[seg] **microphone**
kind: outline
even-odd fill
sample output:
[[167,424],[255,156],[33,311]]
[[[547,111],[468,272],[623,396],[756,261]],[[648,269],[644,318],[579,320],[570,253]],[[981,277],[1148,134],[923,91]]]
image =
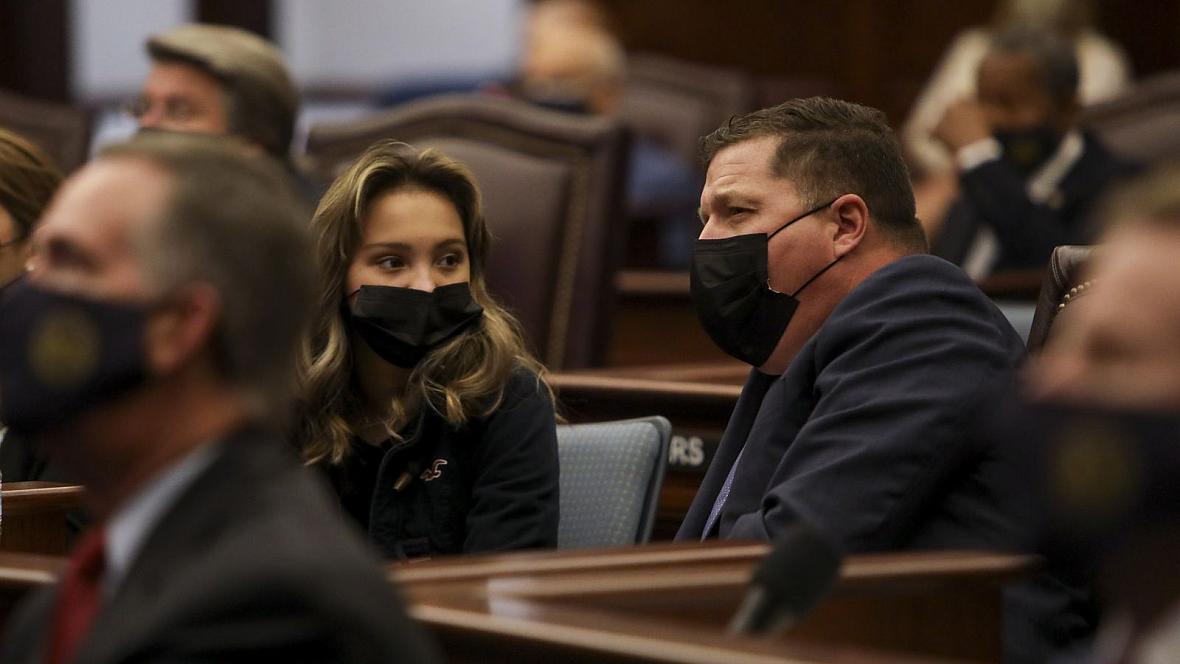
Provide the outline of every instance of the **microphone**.
[[749,588],[743,601],[728,627],[729,634],[771,634],[789,629],[799,622],[826,594],[833,584],[840,567],[842,555],[829,539],[804,523],[796,523],[784,531],[769,554],[760,562],[752,575]]

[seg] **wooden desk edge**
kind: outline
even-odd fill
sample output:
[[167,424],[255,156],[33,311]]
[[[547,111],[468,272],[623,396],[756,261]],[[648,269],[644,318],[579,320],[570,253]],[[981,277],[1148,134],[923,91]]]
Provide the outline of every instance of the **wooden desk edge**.
[[548,382],[560,393],[577,391],[588,392],[613,393],[626,392],[651,396],[666,396],[678,399],[731,399],[735,402],[741,394],[742,385],[675,381],[593,375],[565,374],[555,373],[547,377]]
[[467,633],[478,633],[490,638],[541,643],[558,648],[645,661],[684,664],[714,664],[720,661],[736,664],[817,664],[834,661],[850,664],[868,664],[919,660],[913,657],[888,659],[849,649],[826,649],[821,646],[796,646],[750,639],[728,640],[719,633],[707,633],[652,621],[642,627],[644,633],[637,633],[634,624],[621,625],[622,619],[594,611],[538,605],[527,600],[497,599],[502,608],[514,607],[515,615],[421,603],[411,605],[410,616],[433,629],[452,629]]

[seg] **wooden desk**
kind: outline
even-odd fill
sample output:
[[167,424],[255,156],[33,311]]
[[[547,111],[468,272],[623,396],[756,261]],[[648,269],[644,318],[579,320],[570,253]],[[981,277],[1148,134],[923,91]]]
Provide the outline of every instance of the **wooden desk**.
[[446,559],[394,566],[390,573],[410,597],[413,615],[436,631],[453,661],[625,661],[629,662],[790,661],[889,661],[887,652],[900,661],[915,661],[915,657],[942,657],[962,661],[999,661],[1002,618],[1001,586],[1031,571],[1036,563],[1028,557],[956,552],[878,554],[852,557],[845,562],[835,590],[808,619],[782,639],[727,638],[723,629],[744,594],[751,569],[767,550],[765,543],[712,543],[702,544],[660,544],[625,549],[531,553]]
[[[848,558],[834,591],[807,620],[785,637],[761,639],[725,636],[724,627],[744,593],[751,569],[768,549],[764,543],[713,543],[701,544],[660,544],[622,549],[542,552],[452,558],[391,566],[390,577],[408,597],[410,614],[437,634],[451,662],[682,662],[896,664],[945,658],[954,661],[999,661],[1002,585],[1032,571],[1036,562],[1027,557],[954,552],[864,555]],[[52,582],[67,564],[65,558],[0,552],[0,622],[26,593]]]
[[0,494],[0,506],[4,516],[0,524],[0,551],[61,555],[67,552],[69,535],[67,517],[68,512],[81,507],[84,490],[81,486],[49,482],[3,482]]

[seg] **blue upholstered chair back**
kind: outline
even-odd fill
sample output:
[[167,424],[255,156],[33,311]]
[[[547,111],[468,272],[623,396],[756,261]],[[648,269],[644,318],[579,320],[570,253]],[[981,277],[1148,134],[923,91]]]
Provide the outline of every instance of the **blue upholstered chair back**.
[[656,416],[631,420],[558,426],[558,441],[560,468],[560,518],[558,536],[558,548],[574,548],[619,546],[646,542],[650,536],[655,518],[656,507],[666,468],[671,427],[667,418]]

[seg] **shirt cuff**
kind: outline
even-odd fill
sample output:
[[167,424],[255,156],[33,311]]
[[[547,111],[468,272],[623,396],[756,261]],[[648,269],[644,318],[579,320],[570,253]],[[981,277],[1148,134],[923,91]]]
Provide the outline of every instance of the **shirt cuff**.
[[998,159],[1002,156],[1002,147],[995,138],[989,137],[974,142],[963,147],[956,151],[955,160],[961,172],[969,171],[987,162]]

